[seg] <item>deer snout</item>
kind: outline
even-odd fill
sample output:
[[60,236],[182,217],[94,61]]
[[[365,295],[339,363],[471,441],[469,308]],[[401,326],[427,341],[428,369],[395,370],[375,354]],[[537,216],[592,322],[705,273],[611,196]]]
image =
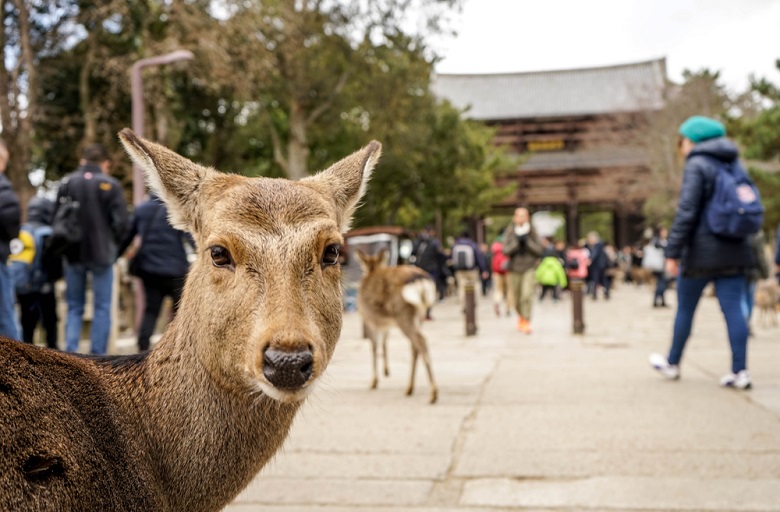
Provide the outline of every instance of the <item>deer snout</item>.
[[310,347],[291,351],[286,351],[270,347],[264,352],[263,363],[263,375],[274,387],[284,390],[296,390],[304,386],[312,376],[314,367],[314,357]]

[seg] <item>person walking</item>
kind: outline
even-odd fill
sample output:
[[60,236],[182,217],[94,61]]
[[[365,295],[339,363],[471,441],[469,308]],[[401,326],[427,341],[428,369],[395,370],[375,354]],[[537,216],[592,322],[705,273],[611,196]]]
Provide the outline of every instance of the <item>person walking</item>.
[[14,306],[14,288],[7,262],[8,257],[11,251],[10,244],[18,235],[20,227],[21,213],[19,200],[9,180],[5,174],[10,155],[7,147],[4,141],[0,140],[0,336],[18,339],[19,335]]
[[135,242],[134,252],[131,257],[133,274],[142,280],[145,300],[144,312],[138,334],[138,348],[141,352],[149,350],[150,342],[164,298],[167,296],[172,298],[174,316],[177,311],[187,273],[189,269],[186,246],[194,247],[194,242],[188,234],[175,228],[169,223],[167,208],[160,198],[152,194],[148,200],[137,206],[133,215],[130,227],[119,250],[120,255]]
[[566,275],[566,271],[557,254],[549,254],[544,257],[536,269],[535,274],[536,281],[543,287],[539,299],[541,303],[549,291],[551,293],[553,303],[559,302],[559,294],[561,289],[566,287],[568,283]]
[[[662,226],[658,228],[657,235],[651,239],[645,249],[644,253],[643,266],[651,271],[656,281],[653,303],[653,307],[667,307],[665,299],[665,292],[668,286],[668,280],[665,268],[665,251],[668,244],[668,230]],[[654,261],[656,252],[658,261],[657,267]]]
[[542,254],[542,246],[531,224],[528,209],[520,207],[515,210],[512,223],[506,228],[503,234],[504,245],[503,251],[510,259],[510,285],[516,310],[518,314],[518,330],[527,334],[532,332],[531,322],[532,306],[534,295],[534,272],[538,261]]
[[484,256],[475,241],[470,238],[468,231],[464,230],[455,241],[452,247],[450,256],[455,273],[456,282],[460,304],[465,307],[465,290],[468,285],[473,286],[475,291],[474,298],[476,303],[479,294],[477,291],[477,283],[482,279],[487,277],[488,271]]
[[27,205],[26,222],[21,226],[18,241],[9,259],[17,299],[19,306],[23,341],[30,344],[34,342],[35,329],[40,321],[45,332],[47,348],[58,349],[58,331],[54,283],[62,274],[61,258],[51,255],[51,221],[55,204],[49,199],[42,197],[33,197]]
[[[679,129],[681,154],[686,158],[682,187],[675,217],[670,230],[666,252],[666,270],[670,276],[677,276],[678,303],[671,345],[667,356],[655,353],[649,356],[650,365],[666,378],[674,380],[680,377],[679,367],[685,346],[690,334],[695,311],[704,288],[710,282],[714,282],[716,295],[725,318],[732,355],[731,371],[719,381],[722,386],[748,390],[752,384],[747,368],[747,324],[742,311],[742,301],[746,286],[746,276],[753,265],[750,237],[728,238],[715,234],[706,214],[708,208],[713,208],[712,199],[718,173],[733,172],[746,176],[738,159],[739,154],[736,145],[727,138],[724,125],[717,120],[695,115],[682,123]],[[732,171],[725,171],[727,165]]]
[[599,288],[603,288],[603,293],[604,299],[610,299],[610,292],[606,276],[606,272],[609,265],[609,261],[605,249],[605,243],[597,232],[593,231],[587,234],[587,242],[586,246],[590,255],[590,264],[588,269],[587,288],[587,293],[591,296],[593,300],[597,300],[597,293]]
[[510,260],[503,252],[503,235],[500,235],[491,246],[492,257],[491,264],[493,283],[493,295],[494,309],[496,316],[501,316],[502,307],[508,317],[513,307],[512,295],[509,283],[509,272],[508,272]]
[[120,183],[108,174],[111,164],[107,151],[101,144],[91,144],[83,150],[79,168],[65,177],[58,191],[55,213],[70,199],[79,203],[79,218],[82,229],[82,236],[80,242],[64,249],[67,313],[65,329],[66,350],[73,353],[78,350],[82,326],[88,273],[91,277],[93,295],[93,316],[90,336],[91,340],[91,354],[106,354],[111,324],[111,303],[113,283],[113,266],[118,256],[118,249],[126,230],[128,222],[127,206]]
[[445,263],[446,257],[436,236],[436,232],[434,228],[430,226],[426,226],[420,233],[414,244],[412,253],[414,265],[426,271],[431,277],[436,285],[439,300],[443,300],[446,294],[446,276]]

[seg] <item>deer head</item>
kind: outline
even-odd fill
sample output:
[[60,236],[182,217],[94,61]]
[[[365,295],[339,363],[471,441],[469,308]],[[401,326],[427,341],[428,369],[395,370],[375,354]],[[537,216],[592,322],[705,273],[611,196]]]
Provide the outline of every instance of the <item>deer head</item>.
[[359,262],[365,273],[367,275],[387,266],[387,249],[383,248],[373,255],[367,254],[360,250],[357,251]]
[[330,360],[340,333],[342,317],[339,253],[352,216],[381,152],[381,144],[374,142],[312,177],[295,182],[283,179],[251,178],[219,172],[197,164],[157,144],[138,137],[126,128],[119,136],[131,158],[145,170],[148,181],[167,205],[172,225],[191,232],[197,244],[197,259],[190,270],[175,326],[178,343],[190,343],[197,360],[220,386],[242,393],[260,390],[267,396],[283,402],[296,402],[308,394]]

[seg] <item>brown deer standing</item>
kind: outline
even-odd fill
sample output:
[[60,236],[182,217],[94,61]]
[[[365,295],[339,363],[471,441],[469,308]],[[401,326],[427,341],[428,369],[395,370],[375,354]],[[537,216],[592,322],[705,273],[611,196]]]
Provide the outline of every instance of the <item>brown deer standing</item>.
[[196,164],[125,129],[119,136],[131,158],[145,169],[150,182],[167,204],[173,224],[193,232],[199,255],[189,274],[178,315],[152,352],[122,357],[85,357],[39,348],[0,338],[0,508],[5,510],[154,511],[219,510],[229,503],[252,479],[283,443],[299,406],[329,362],[341,330],[341,293],[338,260],[342,237],[382,148],[376,141],[315,176],[297,182],[223,174]]
[[378,345],[381,339],[385,375],[389,375],[387,351],[387,337],[389,328],[396,324],[411,343],[412,355],[410,381],[405,394],[412,395],[414,387],[417,358],[421,356],[428,374],[431,389],[430,396],[430,403],[436,403],[438,391],[433,376],[427,342],[420,330],[420,325],[428,310],[435,303],[436,289],[434,282],[426,272],[420,268],[408,265],[390,267],[386,265],[386,251],[382,250],[377,254],[372,256],[358,251],[358,256],[365,273],[360,285],[358,300],[358,309],[367,327],[372,347],[373,378],[370,388],[375,389],[378,383],[377,358]]
[[777,308],[780,297],[780,291],[777,283],[774,278],[771,278],[759,281],[756,287],[754,298],[754,302],[755,308],[759,310],[759,322],[762,327],[778,325],[778,315]]

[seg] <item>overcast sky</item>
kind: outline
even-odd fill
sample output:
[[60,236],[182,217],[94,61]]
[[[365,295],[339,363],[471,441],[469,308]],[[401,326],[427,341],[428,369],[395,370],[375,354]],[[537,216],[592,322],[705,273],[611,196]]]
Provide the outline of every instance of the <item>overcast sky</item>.
[[433,46],[443,58],[435,69],[441,73],[490,73],[530,71],[611,65],[666,57],[668,78],[680,82],[683,69],[698,70],[704,68],[721,71],[722,83],[733,91],[746,89],[750,72],[780,84],[780,74],[773,65],[780,56],[780,0],[465,0],[464,10],[453,20],[458,36],[436,42]]

